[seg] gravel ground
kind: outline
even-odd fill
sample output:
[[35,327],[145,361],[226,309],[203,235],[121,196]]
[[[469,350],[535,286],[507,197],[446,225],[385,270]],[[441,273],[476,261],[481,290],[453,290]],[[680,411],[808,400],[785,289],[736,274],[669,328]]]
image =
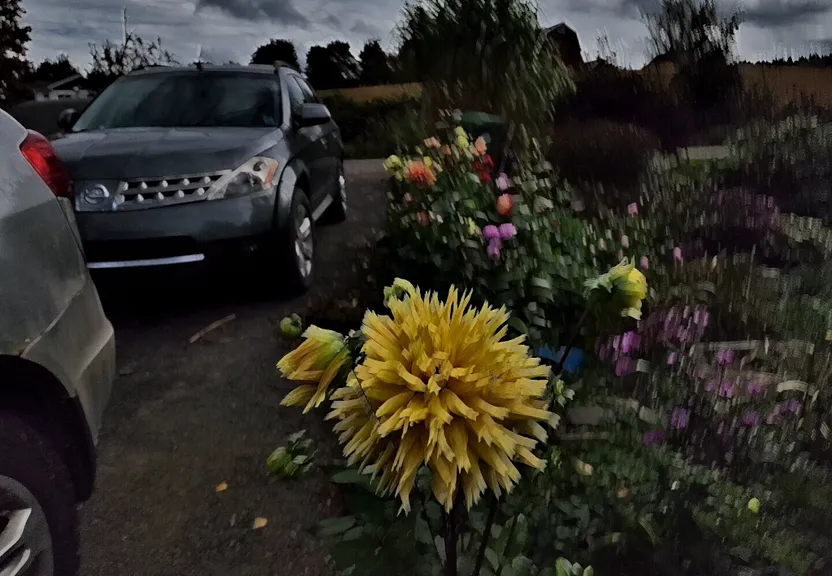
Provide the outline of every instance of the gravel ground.
[[[334,509],[332,487],[320,472],[298,481],[278,482],[267,478],[265,457],[292,432],[304,427],[326,447],[329,442],[318,416],[301,417],[299,412],[278,407],[279,399],[292,386],[275,375],[275,363],[286,349],[277,336],[278,321],[287,313],[303,308],[308,298],[280,301],[263,294],[255,279],[231,270],[209,271],[193,268],[141,276],[141,282],[127,275],[96,277],[107,310],[116,328],[120,369],[100,440],[96,493],[82,509],[82,576],[190,576],[329,575],[326,550],[308,529]],[[385,202],[378,161],[355,161],[346,165],[350,186],[350,213],[347,223],[317,228],[317,279],[311,295],[335,294],[342,283],[356,280],[347,253],[383,221]],[[236,318],[190,345],[189,338],[206,326],[233,313]],[[265,517],[269,523],[261,531],[252,528],[255,517]],[[217,493],[215,487],[224,481],[228,490]]]

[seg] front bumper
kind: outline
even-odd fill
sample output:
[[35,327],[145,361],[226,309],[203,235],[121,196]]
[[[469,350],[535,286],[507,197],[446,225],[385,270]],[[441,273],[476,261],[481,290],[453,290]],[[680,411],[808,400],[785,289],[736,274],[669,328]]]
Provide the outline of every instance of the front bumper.
[[266,235],[272,230],[276,192],[274,188],[260,193],[232,198],[121,212],[77,212],[76,217],[90,268],[134,267],[196,262],[215,256],[218,246],[240,243],[242,248],[246,240]]

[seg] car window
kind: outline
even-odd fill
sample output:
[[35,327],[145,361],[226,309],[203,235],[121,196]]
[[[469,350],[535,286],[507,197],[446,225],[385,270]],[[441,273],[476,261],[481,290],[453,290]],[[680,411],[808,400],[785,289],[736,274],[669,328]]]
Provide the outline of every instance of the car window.
[[304,101],[310,103],[315,103],[319,102],[318,97],[306,81],[299,77],[295,77],[303,93],[304,97]]
[[149,127],[274,127],[281,125],[280,90],[276,77],[269,75],[221,73],[155,74],[125,77],[110,86],[84,112],[73,127],[73,132],[116,128]]
[[302,106],[306,100],[302,89],[296,77],[292,75],[286,77],[286,85],[289,96],[292,114],[297,117],[301,112]]

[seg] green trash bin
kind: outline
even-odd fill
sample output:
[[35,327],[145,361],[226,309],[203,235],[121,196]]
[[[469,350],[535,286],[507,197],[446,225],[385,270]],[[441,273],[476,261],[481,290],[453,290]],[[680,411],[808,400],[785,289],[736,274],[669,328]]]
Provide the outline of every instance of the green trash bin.
[[461,124],[464,130],[474,139],[482,136],[486,139],[488,147],[488,152],[494,161],[495,171],[501,166],[503,154],[508,136],[508,125],[502,117],[484,112],[476,111],[462,111]]

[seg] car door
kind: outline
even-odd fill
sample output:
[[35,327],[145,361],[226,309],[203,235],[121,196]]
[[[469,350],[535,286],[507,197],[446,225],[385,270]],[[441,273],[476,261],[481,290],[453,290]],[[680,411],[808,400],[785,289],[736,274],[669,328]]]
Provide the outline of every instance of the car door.
[[[342,158],[342,154],[340,136],[340,132],[334,120],[330,120],[328,123],[321,126],[323,132],[322,136],[325,151],[326,181],[326,189],[331,190],[335,189],[339,166]],[[304,101],[312,103],[320,103],[320,100],[306,81],[298,76],[297,80],[304,95]]]
[[324,127],[319,125],[315,126],[301,127],[298,121],[306,99],[296,74],[286,74],[286,86],[289,98],[292,117],[291,125],[294,132],[297,150],[297,157],[305,163],[309,170],[310,200],[314,212],[321,202],[331,190],[328,186],[330,179],[327,174],[328,167],[327,162],[326,146],[324,140]]

